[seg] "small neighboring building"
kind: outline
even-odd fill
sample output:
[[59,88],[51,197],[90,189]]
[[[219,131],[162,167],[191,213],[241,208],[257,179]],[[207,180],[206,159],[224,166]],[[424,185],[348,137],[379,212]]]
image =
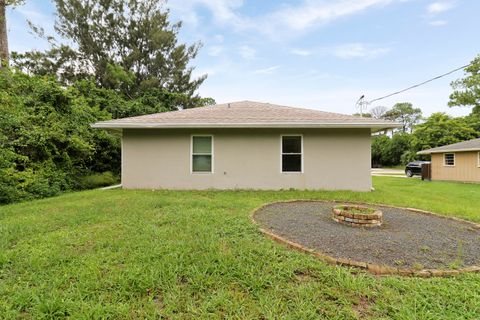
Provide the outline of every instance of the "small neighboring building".
[[371,190],[371,132],[402,126],[394,122],[312,110],[247,101],[237,102],[94,123],[93,127],[119,130],[122,134],[122,184],[124,188],[206,189],[210,188],[223,189],[344,189],[366,191]]
[[431,174],[432,180],[448,180],[470,182],[480,182],[480,138],[462,142],[425,150],[418,152],[421,155],[431,154]]

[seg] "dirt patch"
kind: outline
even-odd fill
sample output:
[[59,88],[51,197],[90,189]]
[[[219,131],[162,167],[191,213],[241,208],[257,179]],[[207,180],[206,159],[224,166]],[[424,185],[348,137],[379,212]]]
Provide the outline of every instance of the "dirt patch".
[[373,303],[373,301],[370,301],[367,297],[363,296],[360,296],[358,303],[353,305],[353,310],[355,313],[358,319],[365,319],[367,316],[369,312],[370,307]]
[[385,265],[393,268],[418,270],[427,269],[454,269],[480,265],[480,230],[469,222],[446,219],[437,216],[419,213],[405,209],[373,205],[372,207],[382,210],[384,222],[382,226],[377,228],[352,228],[334,222],[331,218],[331,211],[334,206],[339,204],[334,202],[300,201],[296,202],[276,203],[265,206],[256,212],[255,219],[262,227],[283,238],[337,259],[345,259],[365,262],[369,264]]
[[307,282],[314,281],[318,278],[308,270],[295,270],[294,273],[296,281],[301,282]]

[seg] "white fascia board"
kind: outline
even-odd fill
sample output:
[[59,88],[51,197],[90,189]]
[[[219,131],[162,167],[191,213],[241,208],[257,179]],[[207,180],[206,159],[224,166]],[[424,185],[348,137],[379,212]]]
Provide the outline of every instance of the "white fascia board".
[[135,129],[149,129],[153,128],[160,129],[164,128],[167,129],[182,129],[205,128],[359,128],[384,129],[398,128],[402,126],[401,124],[393,123],[356,123],[352,122],[346,123],[299,123],[301,122],[293,123],[244,123],[240,124],[224,123],[198,123],[200,124],[184,123],[167,124],[163,123],[118,123],[98,122],[91,125],[93,128],[126,129],[130,128]]
[[445,153],[464,152],[471,152],[480,151],[480,148],[462,148],[464,149],[459,149],[441,150],[426,150],[417,152],[417,154],[422,155],[437,153]]

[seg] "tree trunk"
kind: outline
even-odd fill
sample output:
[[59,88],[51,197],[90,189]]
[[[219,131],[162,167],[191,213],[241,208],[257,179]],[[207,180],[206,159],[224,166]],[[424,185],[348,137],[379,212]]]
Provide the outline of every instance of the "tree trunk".
[[7,34],[6,15],[6,1],[4,0],[0,0],[0,68],[2,68],[6,66],[8,66],[9,61],[8,38]]

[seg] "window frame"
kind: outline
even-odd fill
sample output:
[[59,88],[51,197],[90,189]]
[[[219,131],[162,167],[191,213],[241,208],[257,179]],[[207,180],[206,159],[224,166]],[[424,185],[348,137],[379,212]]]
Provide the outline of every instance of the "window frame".
[[480,168],[480,151],[478,151],[477,154],[477,167]]
[[[190,137],[190,174],[198,174],[202,175],[207,174],[213,174],[214,172],[214,135],[210,134],[192,134]],[[210,154],[204,153],[198,153],[194,154],[193,151],[193,143],[194,137],[211,137],[211,152]],[[193,156],[196,155],[210,155],[211,157],[211,170],[209,171],[193,171]]]
[[[451,152],[447,152],[449,153],[443,153],[443,166],[446,167],[455,167],[456,163],[456,154]],[[453,155],[453,165],[446,164],[446,156],[449,155]]]
[[[291,133],[293,134],[281,134],[280,137],[280,173],[285,174],[303,174],[304,172],[304,139],[303,134],[295,134]],[[299,171],[283,171],[283,154],[288,155],[297,155],[299,154],[301,157],[301,170]],[[300,153],[283,153],[283,137],[300,137],[301,141],[301,151]]]

